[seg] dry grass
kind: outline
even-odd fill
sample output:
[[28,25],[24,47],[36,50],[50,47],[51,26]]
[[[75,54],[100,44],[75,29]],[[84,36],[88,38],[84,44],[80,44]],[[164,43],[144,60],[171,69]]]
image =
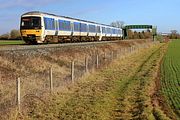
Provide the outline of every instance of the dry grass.
[[[45,101],[38,100],[35,98],[27,105],[31,105],[27,109],[23,114],[25,119],[67,119],[65,120],[85,119],[89,120],[90,119],[106,120],[113,119],[155,119],[153,115],[153,109],[150,96],[149,89],[154,88],[152,85],[155,81],[151,80],[155,78],[153,70],[157,69],[158,62],[160,59],[159,52],[158,52],[150,58],[149,57],[161,46],[157,46],[150,49],[143,50],[138,54],[130,55],[124,59],[119,59],[110,65],[107,69],[101,70],[90,75],[85,77],[77,82],[73,85],[70,85],[65,89],[54,94]],[[132,116],[133,112],[138,113],[139,116]],[[143,86],[141,86],[143,80]],[[140,108],[143,107],[143,109]]]
[[[55,91],[68,91],[72,88],[64,87],[70,83],[70,73],[71,61],[74,60],[76,65],[75,68],[76,78],[80,78],[84,71],[84,60],[85,56],[89,56],[93,61],[95,61],[94,55],[98,54],[111,53],[111,51],[115,51],[130,46],[143,44],[148,42],[144,40],[139,40],[135,41],[123,41],[119,43],[115,43],[104,45],[100,45],[88,47],[70,47],[46,52],[46,54],[42,53],[38,53],[32,56],[27,54],[20,53],[16,53],[12,55],[7,53],[1,53],[0,60],[1,63],[0,68],[1,75],[0,73],[0,97],[2,98],[0,101],[0,119],[5,119],[10,118],[10,112],[15,111],[15,85],[17,77],[21,78],[22,103],[23,102],[22,106],[27,106],[25,101],[28,101],[32,103],[34,103],[28,100],[30,100],[32,96],[39,96],[35,100],[39,101],[39,98],[43,99],[47,99],[46,96],[49,91],[49,68],[53,66],[53,75]],[[98,84],[100,88],[103,87],[103,90],[98,91],[100,97],[106,87],[100,85],[105,82],[101,80]],[[89,68],[94,66],[94,62],[90,61],[89,62]],[[90,88],[86,93],[90,93],[88,92],[92,90]],[[87,86],[82,86],[81,90]],[[87,84],[93,84],[93,81]],[[60,97],[58,101],[63,100]],[[79,111],[83,110],[81,107]],[[67,92],[66,94],[72,94]],[[67,98],[64,95],[63,98]],[[36,103],[37,106],[40,103]],[[47,115],[51,118],[52,116]],[[41,109],[43,108],[38,108]]]

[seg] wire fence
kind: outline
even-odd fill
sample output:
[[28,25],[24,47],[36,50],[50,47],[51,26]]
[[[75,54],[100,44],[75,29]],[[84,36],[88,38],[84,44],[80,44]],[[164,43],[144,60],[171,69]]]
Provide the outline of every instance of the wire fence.
[[[84,56],[84,58],[79,58],[82,60],[76,59],[72,59],[71,62],[65,62],[59,61],[58,65],[62,66],[64,72],[60,71],[62,70],[58,68],[55,68],[58,66],[52,66],[47,69],[41,68],[41,70],[31,70],[31,67],[26,66],[26,68],[22,68],[25,66],[21,66],[22,61],[16,64],[25,72],[27,73],[22,75],[21,74],[17,75],[18,74],[12,74],[13,72],[11,68],[11,72],[8,68],[9,67],[13,68],[17,66],[9,66],[9,65],[8,61],[5,65],[4,69],[0,69],[0,119],[4,119],[7,118],[8,114],[14,110],[13,108],[18,108],[19,112],[20,111],[22,106],[29,96],[37,96],[42,99],[44,95],[48,93],[52,94],[53,92],[57,92],[70,84],[73,84],[84,76],[88,73],[91,73],[97,70],[97,69],[101,69],[107,67],[113,61],[118,58],[118,59],[123,58],[131,54],[137,53],[139,51],[149,47],[156,44],[157,43],[148,43],[144,44],[138,44],[135,46],[126,47],[117,49],[112,51],[108,51],[103,53],[100,53],[97,51],[88,55]],[[15,58],[9,62],[14,62]],[[27,61],[23,61],[25,65]],[[4,75],[8,75],[9,76],[4,76]],[[7,58],[10,56],[6,56]],[[17,69],[16,72],[18,72]],[[37,63],[40,64],[42,63]]]

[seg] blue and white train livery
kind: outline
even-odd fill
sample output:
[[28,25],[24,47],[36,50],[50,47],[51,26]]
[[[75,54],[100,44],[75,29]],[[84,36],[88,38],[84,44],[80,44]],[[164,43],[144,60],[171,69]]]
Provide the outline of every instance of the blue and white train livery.
[[22,15],[21,18],[20,29],[22,38],[25,42],[29,44],[44,43],[53,43],[64,42],[91,41],[112,40],[118,40],[122,38],[122,29],[114,27],[107,25],[97,23],[84,20],[77,19],[63,16],[59,16],[52,14],[33,11],[35,12],[29,12]]

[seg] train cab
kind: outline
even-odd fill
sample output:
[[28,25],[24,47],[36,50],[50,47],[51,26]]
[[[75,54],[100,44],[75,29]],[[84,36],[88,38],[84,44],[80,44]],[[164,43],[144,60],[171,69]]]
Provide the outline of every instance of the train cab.
[[22,16],[21,18],[20,29],[22,38],[25,42],[29,44],[29,43],[33,43],[33,44],[37,43],[41,43],[42,29],[42,24],[41,20],[42,21],[41,17],[37,16]]

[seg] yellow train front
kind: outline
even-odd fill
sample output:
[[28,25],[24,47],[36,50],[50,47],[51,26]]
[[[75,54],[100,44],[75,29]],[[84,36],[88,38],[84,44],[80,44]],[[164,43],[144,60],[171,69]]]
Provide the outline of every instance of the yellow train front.
[[20,30],[22,38],[26,43],[30,44],[43,43],[43,37],[42,39],[43,34],[42,19],[41,15],[33,14],[25,14],[23,15],[22,15],[21,19],[21,23]]
[[26,13],[21,16],[21,20],[20,29],[22,38],[27,44],[48,43],[53,43],[64,42],[68,41],[71,42],[75,42],[82,41],[80,42],[87,41],[91,41],[112,40],[117,40],[122,38],[122,29],[114,27],[107,25],[97,23],[84,20],[77,19],[63,16],[59,16],[51,14],[39,12],[34,11],[36,12],[30,12]]

